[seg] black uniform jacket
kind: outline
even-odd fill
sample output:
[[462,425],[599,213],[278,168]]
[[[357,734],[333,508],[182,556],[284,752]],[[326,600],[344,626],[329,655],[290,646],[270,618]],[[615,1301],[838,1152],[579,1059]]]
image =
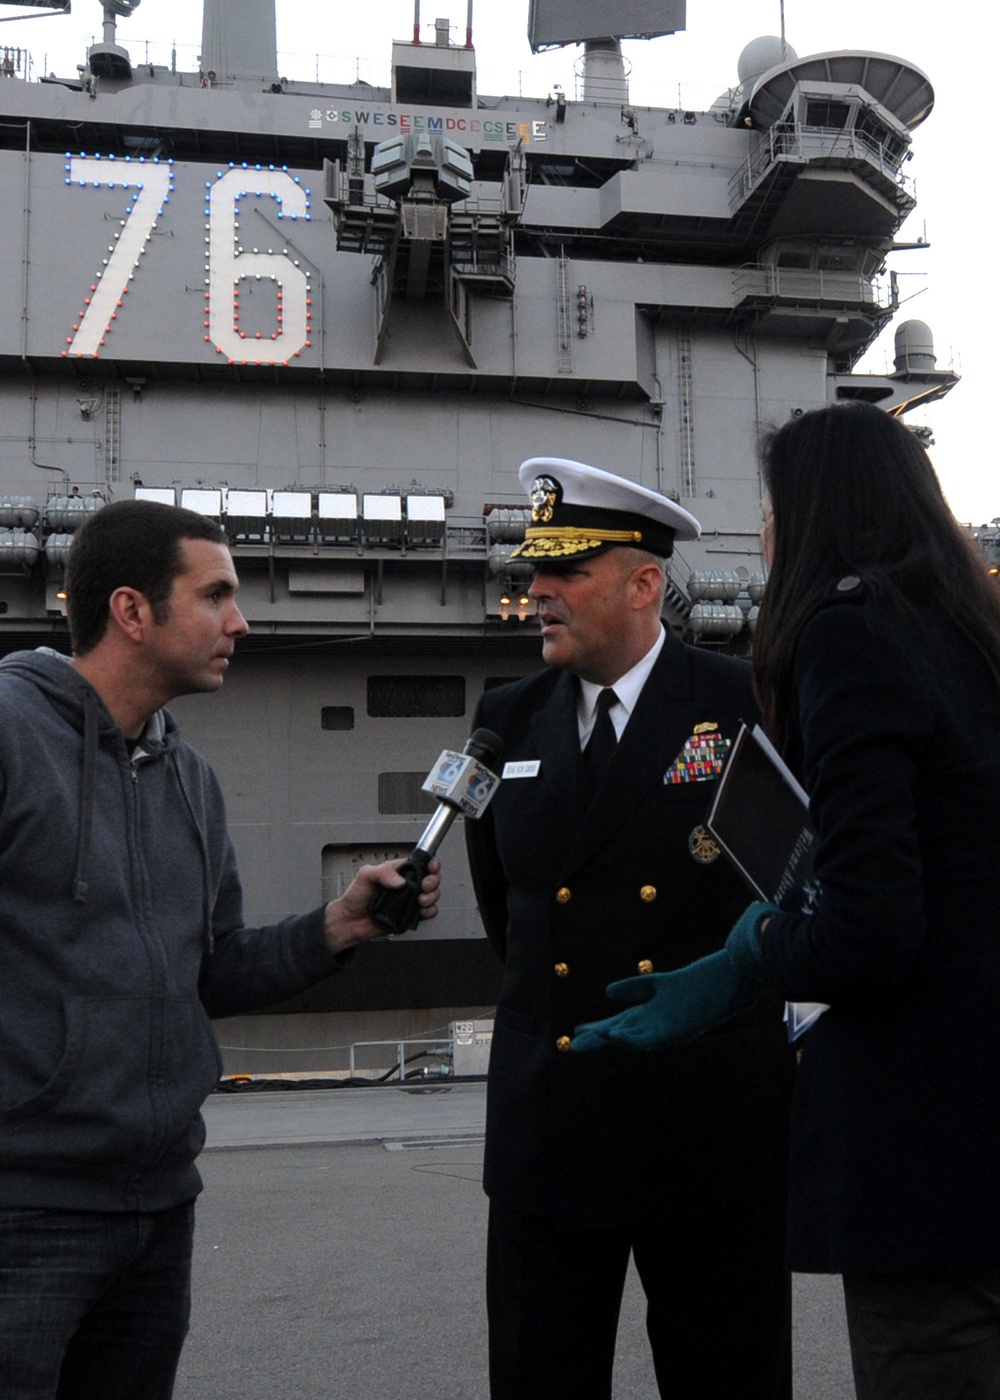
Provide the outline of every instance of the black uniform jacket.
[[801,633],[796,654],[796,697],[787,756],[806,786],[819,839],[814,863],[822,886],[815,915],[778,915],[762,940],[768,981],[790,998],[828,1002],[831,1007],[802,1039],[794,1115],[789,1249],[793,1269],[860,1273],[971,1270],[1000,1266],[1000,704],[995,686],[974,648],[928,601],[917,617],[891,610],[868,583],[846,578]]
[[772,1196],[785,1190],[791,1058],[778,1000],[765,993],[759,1005],[685,1048],[642,1053],[613,1050],[577,1055],[565,1048],[576,1024],[620,1010],[605,994],[608,982],[650,970],[667,971],[718,948],[751,896],[701,833],[716,780],[664,781],[699,725],[710,739],[734,738],[740,720],[755,718],[748,669],[744,662],[688,647],[670,634],[632,714],[603,785],[591,802],[578,739],[576,678],[557,667],[483,695],[475,720],[503,737],[505,764],[538,764],[534,776],[506,777],[482,820],[465,823],[474,885],[487,934],[506,964],[491,1050],[484,1182],[491,1199],[570,1227],[629,1226]]

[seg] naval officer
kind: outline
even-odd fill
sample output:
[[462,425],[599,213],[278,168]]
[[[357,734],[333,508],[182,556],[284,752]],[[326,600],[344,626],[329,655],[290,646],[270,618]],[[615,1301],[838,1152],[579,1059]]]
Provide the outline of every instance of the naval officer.
[[546,670],[483,695],[475,720],[504,739],[504,780],[482,820],[465,825],[474,884],[486,933],[506,965],[490,1060],[484,1182],[490,1201],[487,1278],[492,1400],[609,1400],[621,1293],[631,1256],[646,1292],[648,1333],[661,1395],[696,1400],[786,1400],[791,1395],[789,1282],[783,1251],[791,1057],[778,1002],[765,995],[755,1007],[688,1046],[636,1056],[616,1049],[598,1057],[569,1054],[574,1026],[610,1013],[608,982],[677,967],[720,947],[748,897],[703,825],[739,720],[756,717],[748,666],[740,660],[688,646],[661,623],[667,561],[675,541],[698,538],[699,522],[667,497],[593,467],[560,459],[533,458],[519,468],[531,501],[531,523],[516,554],[531,561]]

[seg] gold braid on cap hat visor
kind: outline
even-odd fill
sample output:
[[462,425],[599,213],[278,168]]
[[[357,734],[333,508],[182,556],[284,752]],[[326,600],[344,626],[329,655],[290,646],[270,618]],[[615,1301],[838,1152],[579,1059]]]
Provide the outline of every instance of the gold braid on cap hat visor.
[[525,532],[525,543],[513,552],[515,557],[529,544],[532,548],[532,555],[557,557],[570,555],[605,544],[640,545],[644,534],[638,530],[608,530],[571,526],[539,528],[528,527]]

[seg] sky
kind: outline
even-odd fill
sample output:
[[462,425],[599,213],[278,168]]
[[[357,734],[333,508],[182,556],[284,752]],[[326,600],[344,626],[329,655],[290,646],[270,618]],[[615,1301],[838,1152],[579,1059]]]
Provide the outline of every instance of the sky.
[[[997,305],[989,242],[996,217],[989,215],[997,173],[990,155],[996,122],[992,93],[1000,24],[991,7],[922,0],[687,0],[687,29],[678,35],[623,44],[633,104],[704,109],[736,82],[739,54],[754,37],[782,32],[799,57],[834,50],[869,50],[898,56],[924,70],[935,90],[935,108],[915,133],[908,173],[915,180],[918,206],[898,235],[898,241],[927,243],[921,251],[892,254],[889,265],[898,274],[902,304],[896,319],[857,367],[879,373],[892,370],[894,329],[905,319],[919,319],[932,329],[938,369],[955,369],[963,380],[945,399],[908,415],[907,423],[933,428],[932,456],[947,497],[958,519],[977,525],[1000,518],[1000,478],[987,379],[996,337]],[[392,40],[412,36],[416,0],[277,0],[278,72],[293,78],[347,83],[357,77],[388,87]],[[528,0],[473,0],[473,30],[479,94],[545,96],[558,82],[572,99],[582,48],[574,46],[533,57],[527,39]],[[102,26],[102,0],[74,0],[71,15],[23,11],[0,1],[0,49],[9,44],[29,51],[36,71],[72,75]],[[201,37],[201,0],[143,0],[139,9],[119,24],[118,39],[134,59],[168,63],[174,44],[180,69],[196,69]],[[431,42],[437,17],[450,19],[452,42],[464,42],[469,0],[420,0],[421,37]]]

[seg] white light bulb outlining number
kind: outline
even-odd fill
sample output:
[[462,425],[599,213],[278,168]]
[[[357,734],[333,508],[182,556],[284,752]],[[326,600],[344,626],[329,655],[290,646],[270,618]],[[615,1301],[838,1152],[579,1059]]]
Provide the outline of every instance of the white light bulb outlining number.
[[147,161],[140,166],[115,164],[93,157],[72,157],[68,166],[71,183],[92,188],[106,186],[118,189],[138,189],[123,219],[123,226],[95,283],[68,347],[68,355],[96,357],[104,337],[109,329],[148,240],[153,231],[171,188],[171,166]]
[[250,341],[240,334],[236,321],[236,296],[241,282],[249,278],[267,278],[279,283],[282,312],[274,333],[268,337],[275,349],[272,358],[284,361],[301,350],[308,340],[308,278],[285,252],[241,252],[238,241],[238,204],[259,196],[276,199],[285,217],[310,218],[306,191],[286,172],[279,170],[244,170],[236,168],[223,175],[209,190],[209,336],[216,347],[232,361],[257,360]]

